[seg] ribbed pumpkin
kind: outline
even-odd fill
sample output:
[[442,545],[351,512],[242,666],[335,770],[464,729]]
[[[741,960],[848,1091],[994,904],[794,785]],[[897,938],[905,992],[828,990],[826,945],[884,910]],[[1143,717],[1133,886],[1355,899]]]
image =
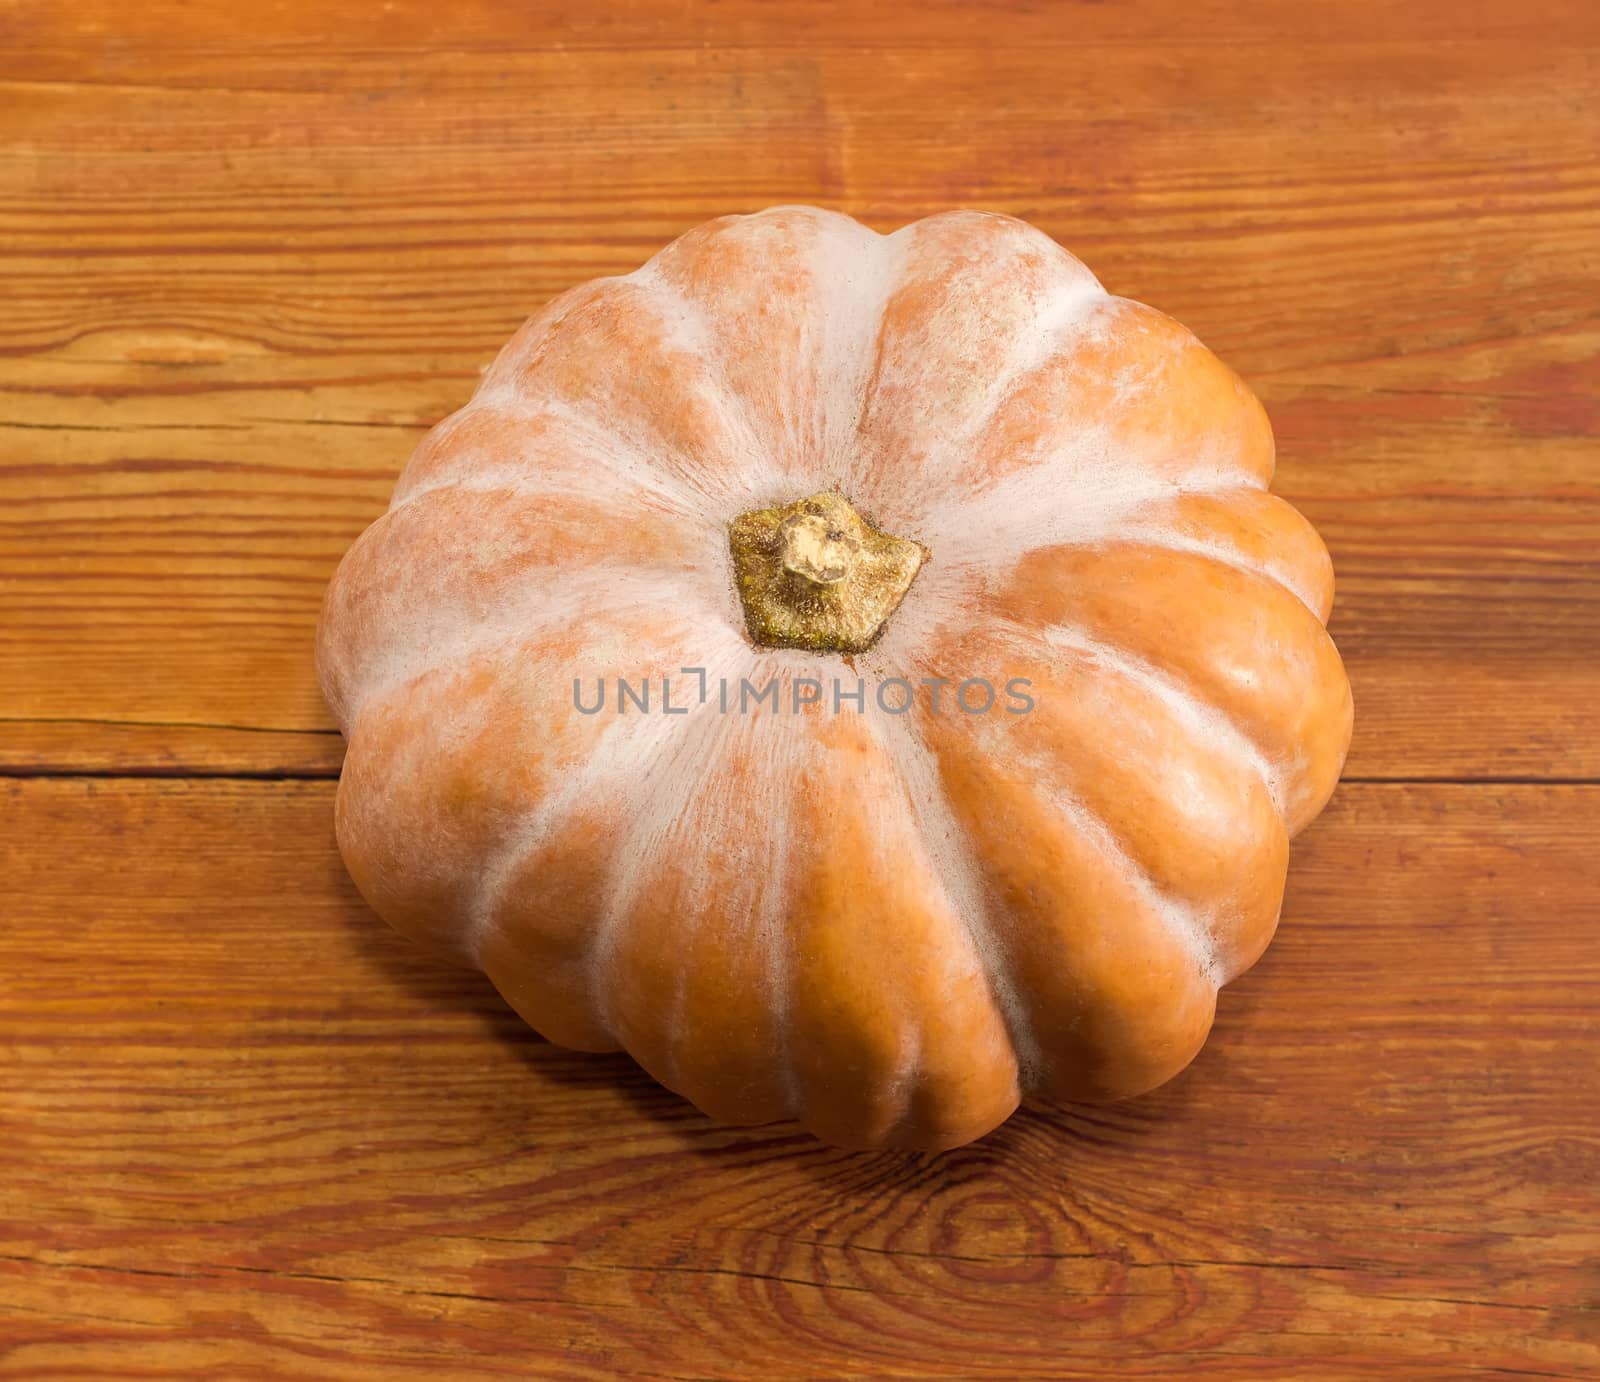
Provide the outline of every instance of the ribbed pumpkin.
[[622,1050],[713,1118],[741,1125],[793,1118],[839,1146],[948,1149],[992,1130],[1026,1097],[1094,1101],[1147,1091],[1183,1069],[1206,1039],[1219,987],[1254,963],[1276,928],[1291,837],[1316,815],[1336,783],[1352,728],[1349,686],[1326,627],[1333,581],[1325,546],[1297,511],[1267,492],[1275,452],[1264,411],[1239,379],[1171,318],[1105,292],[1086,268],[1039,231],[1005,215],[951,211],[882,236],[838,213],[788,206],[710,222],[678,238],[636,272],[575,287],[525,323],[467,404],[423,439],[384,514],[350,549],[328,592],[317,648],[323,689],[349,741],[337,802],[337,838],[356,885],[389,923],[484,970],[515,1010],[550,1041],[589,1051]]

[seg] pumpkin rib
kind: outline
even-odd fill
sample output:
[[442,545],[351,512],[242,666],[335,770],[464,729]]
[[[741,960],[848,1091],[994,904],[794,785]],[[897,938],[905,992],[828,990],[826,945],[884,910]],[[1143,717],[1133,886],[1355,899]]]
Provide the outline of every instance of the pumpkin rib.
[[[892,263],[889,239],[841,214],[802,207],[774,207],[759,215],[721,218],[686,234],[653,257],[639,273],[694,317],[727,399],[742,411],[749,431],[781,479],[781,486],[756,498],[786,500],[838,482],[840,454],[855,433]],[[852,266],[849,276],[837,272],[841,262]]]
[[[873,752],[877,776],[897,785],[899,806],[863,819],[874,835],[910,803],[895,760],[871,722],[811,720],[778,740],[761,738],[787,728],[765,717],[704,722],[674,751],[683,771],[645,769],[650,784],[629,810],[630,824],[618,834],[611,851],[629,863],[608,893],[591,960],[602,1023],[654,1078],[718,1116],[740,1124],[789,1115],[836,1141],[850,1136],[839,1112],[849,1092],[796,1081],[796,1070],[808,1064],[796,1047],[801,1031],[825,1031],[811,1006],[794,1006],[797,986],[812,994],[816,976],[794,966],[789,944],[810,948],[830,920],[812,912],[806,880],[819,865],[838,882],[841,868],[813,838],[813,829],[840,830],[809,796],[791,795],[802,782],[820,791],[813,777],[822,740],[838,737]],[[685,955],[698,947],[695,928],[673,938],[662,932],[665,917],[642,929],[637,901],[681,865],[680,832],[718,836],[716,819],[703,810],[703,792],[689,780],[717,777],[714,759],[746,742],[768,774],[768,788],[738,795],[738,807],[777,814],[764,819],[762,837],[778,841],[771,865],[750,861],[748,869],[770,870],[775,879],[764,895],[766,948],[767,1010],[775,1035],[755,1043],[762,1056],[750,1059],[748,1031],[696,1043],[682,1034],[715,1026],[722,1014],[706,1010],[706,994],[686,1001],[686,993],[699,989]],[[1013,1112],[1021,1088],[1014,1076],[990,1070],[994,1055],[951,1045],[952,1008],[931,1028],[920,1000],[893,1017],[875,1002],[857,1013],[858,1020],[892,1025],[899,1075],[879,1084],[872,1134],[857,1136],[863,1146],[957,1145],[981,1134]],[[987,966],[963,932],[950,932],[955,972],[969,966],[983,994],[979,1008],[965,1007],[961,1031],[980,1032],[991,1023],[1007,1067],[1015,1072],[1010,1038],[989,993]],[[897,829],[895,848],[871,867],[875,877],[906,879],[908,847],[936,881],[932,862],[910,818]],[[938,926],[943,894],[928,894],[917,927]],[[750,1095],[742,1111],[732,1090],[766,1078],[766,1094]],[[776,658],[740,670],[759,681],[775,672]],[[866,881],[848,894],[858,907],[879,890]],[[724,923],[742,929],[753,920],[736,906]],[[738,1080],[718,1081],[711,1072],[742,1068],[748,1072]],[[780,893],[797,909],[780,924]],[[717,983],[732,972],[726,962],[711,966]],[[943,947],[924,943],[914,953],[932,956]],[[864,933],[853,942],[871,951],[872,937]],[[845,765],[824,753],[830,774]],[[807,818],[790,821],[787,813],[798,807]],[[835,799],[854,811],[853,794]],[[683,1064],[686,1051],[698,1057],[692,1066]]]
[[1178,488],[1171,480],[1143,475],[1136,466],[1097,487],[1090,484],[1069,458],[1059,456],[1010,475],[980,490],[959,492],[926,512],[919,524],[900,523],[896,531],[909,531],[932,550],[939,565],[973,568],[987,587],[1003,581],[1008,569],[1038,551],[1057,547],[1090,548],[1122,538],[1128,524],[1147,512],[1184,495],[1227,496],[1258,493],[1253,480],[1241,476],[1211,488]]
[[[900,524],[914,523],[931,496],[960,483],[955,473],[963,455],[988,428],[995,414],[1043,361],[1059,353],[1064,333],[1086,322],[1106,292],[1082,262],[1029,226],[985,213],[957,213],[926,218],[887,237],[898,252],[882,314],[857,435],[859,445],[849,481],[866,509],[894,510]],[[1014,226],[1015,240],[1001,247],[989,246],[971,262],[954,263],[938,254],[941,235],[977,216]],[[1024,289],[1016,286],[1024,268],[1034,276]]]
[[572,286],[559,294],[527,318],[505,343],[483,373],[477,392],[515,392],[517,374],[526,360],[544,350],[567,318],[589,306],[597,299],[611,292],[628,275],[604,275]]
[[1045,788],[1043,798],[1062,823],[1103,851],[1112,861],[1141,903],[1163,922],[1176,945],[1193,958],[1201,983],[1208,988],[1212,1006],[1225,980],[1214,937],[1196,915],[1193,908],[1159,888],[1118,833],[1074,794]]
[[852,424],[847,431],[837,488],[869,516],[883,507],[872,485],[873,466],[865,462],[864,455],[868,449],[865,438],[873,403],[879,392],[888,354],[886,343],[888,330],[887,317],[895,289],[903,273],[908,244],[897,232],[880,238],[881,289],[874,296],[865,334],[870,343],[864,352],[865,364],[853,410]]
[[[1163,886],[1155,874],[1156,863],[1142,860],[1133,843],[1078,793],[1083,809],[1096,816],[1158,893],[1186,910],[1186,924],[1204,929],[1213,961],[1213,979],[1219,986],[1230,982],[1260,958],[1276,927],[1282,900],[1282,872],[1287,863],[1288,831],[1282,775],[1224,710],[1200,696],[1193,687],[1140,658],[1068,626],[1057,625],[1041,630],[1038,636],[1052,651],[1063,652],[1086,663],[1085,675],[1111,677],[1152,700],[1180,733],[1176,742],[1203,745],[1205,760],[1235,769],[1243,780],[1236,798],[1243,804],[1250,799],[1243,787],[1253,780],[1264,794],[1271,819],[1262,823],[1268,835],[1249,834],[1244,841],[1210,838],[1192,826],[1180,832],[1181,814],[1172,822],[1174,830],[1158,832],[1160,839],[1170,834],[1185,839],[1185,856],[1204,847],[1228,846],[1231,876],[1239,883],[1222,896],[1190,894],[1175,886]],[[1270,889],[1266,898],[1253,898],[1243,884],[1255,878],[1266,878]]]
[[[580,769],[524,816],[517,831],[484,874],[472,918],[472,944],[479,955],[494,932],[517,930],[515,883],[525,878],[531,886],[539,886],[529,866],[572,825],[575,810],[603,789],[611,807],[608,816],[590,824],[601,832],[592,847],[595,873],[605,881],[587,927],[581,918],[568,968],[583,977],[582,994],[562,996],[585,1015],[591,1032],[604,1035],[608,1049],[631,1049],[618,1028],[605,980],[609,948],[626,913],[616,880],[626,872],[618,864],[627,857],[632,832],[648,804],[649,793],[640,789],[663,754],[672,747],[671,737],[676,727],[667,716],[642,716],[632,719],[618,716],[603,734]],[[539,1026],[537,1014],[525,1014],[533,1025]],[[661,1072],[650,1070],[659,1081]]]
[[1132,516],[1120,534],[1121,540],[1163,550],[1196,554],[1277,583],[1300,600],[1325,628],[1334,598],[1332,566],[1326,546],[1309,521],[1282,498],[1265,490],[1242,487],[1222,490],[1184,490],[1150,501]]
[[[935,749],[943,789],[978,861],[993,930],[1018,977],[1039,1051],[1029,1090],[1074,1098],[1117,1098],[1143,1092],[1177,1073],[1198,1049],[1212,1020],[1218,986],[1204,932],[1186,922],[1122,849],[1115,834],[1061,790],[1044,793],[1019,757],[997,762],[960,721],[941,720]],[[1134,955],[1118,955],[1125,933],[1136,935]]]
[[[529,797],[543,798],[564,762],[584,761],[605,721],[568,716],[558,721],[548,713],[566,690],[547,679],[520,680],[513,670],[534,660],[539,636],[520,635],[460,666],[445,663],[367,700],[349,728],[349,744],[337,808],[341,847],[361,888],[393,922],[412,934],[446,943],[449,949],[471,959],[463,934],[484,869],[471,857],[473,845],[493,853],[499,841],[515,839],[516,819]],[[677,652],[653,620],[637,614],[627,630],[634,657],[662,659]],[[565,658],[588,657],[594,641],[567,635]],[[409,844],[420,836],[431,842],[424,853]],[[559,670],[567,666],[546,649],[546,656]]]
[[1203,977],[1215,993],[1227,982],[1215,938],[1192,905],[1159,886],[1145,866],[1139,861],[1127,840],[1077,794],[1065,789],[1041,786],[1040,790],[1058,817],[1102,849],[1124,873],[1133,890],[1154,914],[1162,918],[1176,942],[1193,957]]
[[530,406],[556,400],[589,417],[636,456],[671,475],[718,512],[730,512],[764,473],[766,485],[780,483],[782,477],[720,383],[705,350],[706,322],[684,309],[674,312],[670,295],[647,273],[647,265],[629,275],[607,280],[605,291],[590,295],[516,356],[509,345],[487,379]]
[[516,856],[499,881],[494,915],[476,937],[479,964],[504,999],[529,1026],[554,1043],[576,1050],[610,1053],[622,1049],[619,1041],[595,1016],[587,970],[587,942],[591,917],[588,900],[602,890],[610,851],[595,844],[605,837],[605,823],[578,804],[549,835]]
[[[882,725],[868,720],[867,729],[882,747],[911,823],[916,848],[937,888],[956,946],[976,959],[983,977],[988,1009],[1005,1034],[1012,1061],[1015,1098],[996,1124],[1013,1111],[1042,1057],[1023,1002],[992,928],[971,846],[940,785],[936,758],[908,716]],[[926,1140],[905,1140],[917,1110],[915,1097],[908,1104],[891,1145],[926,1146]],[[980,1137],[987,1127],[970,1135]]]
[[1281,765],[1286,820],[1293,836],[1319,811],[1337,780],[1350,736],[1350,688],[1327,630],[1309,607],[1278,581],[1209,557],[1149,547],[1136,538],[1085,548],[1066,546],[1035,551],[1016,566],[1005,589],[991,595],[993,609],[1027,628],[1069,623],[1140,657],[1193,688],[1204,704],[1229,706],[1229,714],[1270,763]]
[[[531,498],[564,492],[608,494],[620,503],[646,498],[685,517],[710,516],[705,500],[673,474],[650,464],[649,459],[560,399],[525,402],[515,394],[499,392],[492,395],[481,392],[465,407],[441,421],[417,447],[397,483],[388,512],[392,514],[441,489],[504,487]],[[466,429],[501,423],[499,435],[475,440],[461,435]],[[532,429],[539,422],[549,422],[551,431],[567,434],[552,446]],[[517,452],[510,460],[504,456],[508,437]],[[565,458],[567,465],[558,468],[553,462]],[[627,464],[619,464],[619,453],[626,456]]]
[[[470,871],[456,868],[459,829],[473,825],[470,798],[445,789],[439,763],[418,763],[419,748],[404,732],[402,709],[433,694],[435,687],[420,684],[399,708],[381,700],[346,729],[348,741],[335,800],[334,833],[348,871],[362,896],[400,932],[464,965],[473,963],[455,928],[456,917],[470,882]],[[407,847],[415,817],[429,818],[434,846],[441,855],[421,877],[408,874],[416,860]],[[439,807],[442,801],[458,804],[455,814]],[[452,699],[458,706],[472,703],[459,692]],[[434,681],[449,674],[434,673]]]
[[635,506],[631,513],[576,489],[539,501],[505,488],[478,490],[449,486],[432,490],[375,520],[352,547],[327,590],[317,655],[325,694],[338,715],[351,716],[365,697],[474,648],[570,616],[608,616],[641,602],[660,601],[665,585],[670,606],[726,619],[734,613],[720,597],[726,566],[718,526],[704,519]]
[[637,768],[641,759],[647,763],[659,746],[647,731],[655,728],[657,739],[666,732],[662,716],[618,717],[609,722],[576,772],[569,771],[523,815],[516,830],[504,840],[498,856],[485,859],[476,896],[471,905],[464,941],[470,953],[478,955],[483,937],[503,907],[508,882],[526,856],[538,849],[560,828],[573,807],[602,786],[615,786],[623,747],[628,748],[628,766]]
[[1272,582],[1299,601],[1321,623],[1325,624],[1326,616],[1319,613],[1313,599],[1304,588],[1298,589],[1281,575],[1265,568],[1236,551],[1219,544],[1173,534],[1126,531],[1127,538],[1141,547],[1178,556],[1193,556],[1226,566],[1243,574]]
[[[1158,398],[1145,405],[1093,409],[1083,418],[1064,406],[1060,417],[1034,396],[1052,387],[1070,400],[1088,386],[1076,368],[1083,351],[1111,334],[1106,322],[1093,320],[1123,310],[1151,311],[1132,301],[1102,295],[1088,300],[1091,317],[998,400],[967,448],[975,457],[986,447],[991,458],[971,460],[966,472],[927,487],[941,499],[908,504],[914,512],[893,514],[898,529],[915,533],[946,561],[977,561],[992,570],[1037,548],[1088,544],[1120,536],[1124,525],[1141,521],[1141,515],[1191,496],[1211,496],[1224,503],[1266,493],[1272,458],[1270,429],[1258,402],[1191,334],[1162,314],[1150,313],[1186,363],[1157,362],[1179,382],[1192,378],[1199,393],[1223,391],[1232,418],[1208,452],[1186,452],[1169,446],[1163,458],[1148,451],[1149,422],[1142,423],[1129,439],[1112,420],[1159,406]],[[1099,361],[1102,377],[1119,357]],[[909,507],[902,499],[891,508]]]
[[953,811],[940,780],[936,755],[909,716],[893,723],[890,755],[927,845],[930,864],[949,903],[951,915],[984,965],[995,1010],[1006,1027],[1020,1072],[1037,1070],[1042,1058],[1039,1043],[989,916],[973,842]]
[[1074,282],[1058,285],[1054,294],[1040,307],[1033,326],[1038,337],[1022,355],[1008,363],[1007,370],[961,433],[940,440],[940,450],[935,453],[934,463],[918,473],[918,480],[935,493],[961,483],[952,472],[993,422],[996,416],[1017,394],[1026,392],[1032,380],[1049,362],[1067,350],[1075,334],[1089,330],[1092,312],[1106,296],[1099,284]]
[[1107,672],[1131,682],[1159,700],[1191,734],[1216,741],[1221,756],[1243,761],[1263,784],[1280,816],[1284,816],[1286,788],[1281,770],[1223,706],[1202,696],[1194,685],[1155,664],[1069,623],[1049,624],[1033,630],[1007,620],[996,630],[1000,637],[1013,637],[1021,644],[1030,644],[1036,635],[1049,647],[1081,656]]
[[[1104,820],[1109,829],[1132,828],[1141,865],[1154,886],[1189,909],[1210,934],[1220,976],[1234,977],[1260,956],[1276,925],[1288,847],[1287,826],[1271,768],[1234,724],[1180,681],[1070,626],[1024,627],[995,616],[979,630],[946,635],[934,654],[946,674],[959,658],[962,671],[983,675],[997,688],[1015,675],[1027,675],[1037,703],[1028,717],[985,716],[966,728],[993,756],[1007,761],[1022,753],[1049,752],[1056,781]],[[1123,798],[1139,804],[1130,814],[1116,809]]]
[[[698,773],[695,767],[714,752],[719,730],[725,735],[738,720],[704,714],[689,716],[675,743],[664,736],[647,758],[630,764],[632,791],[625,795],[625,806],[617,811],[613,857],[592,943],[591,960],[596,1009],[604,1025],[616,1030],[614,986],[610,974],[618,932],[637,896],[649,883],[654,850],[665,846],[668,832],[658,824],[662,819],[673,823]],[[737,671],[749,649],[740,648],[717,659],[706,659],[708,680]],[[688,784],[670,778],[675,763],[680,775],[688,774]],[[654,716],[657,723],[671,726],[668,716]]]
[[[596,495],[581,487],[537,490],[509,476],[503,480],[491,475],[440,484],[407,497],[406,502],[380,516],[371,526],[385,536],[385,519],[392,528],[399,516],[431,525],[438,520],[424,519],[407,512],[421,505],[434,506],[472,500],[506,507],[536,526],[516,552],[501,554],[531,567],[558,566],[564,570],[601,556],[652,556],[652,546],[663,547],[668,526],[680,526],[681,551],[666,550],[666,561],[703,556],[708,536],[713,538],[719,528],[694,511],[653,508],[642,501],[655,496],[642,491]],[[609,543],[597,540],[596,525],[614,523],[620,534]],[[655,524],[650,543],[641,544],[637,539],[642,518]],[[566,545],[559,550],[550,530],[563,523],[569,530]],[[470,545],[458,542],[452,553],[455,563],[471,551]],[[469,529],[472,538],[482,541],[484,532],[481,521]],[[412,541],[427,541],[433,535],[419,532]],[[630,503],[636,506],[630,514],[624,506]],[[447,524],[454,516],[442,515]],[[530,549],[539,555],[526,557]]]
[[[715,347],[715,330],[704,306],[665,276],[653,258],[634,272],[634,280],[671,304],[681,319],[677,324],[679,329],[687,328],[691,343],[699,356],[715,366],[709,373],[722,411],[738,419],[736,431],[748,439],[749,459],[759,457],[769,466],[775,465],[775,458],[758,441],[760,429],[755,423],[746,400],[732,385],[725,361]],[[781,474],[774,469],[772,483],[775,488],[782,484]]]
[[[1270,425],[1258,400],[1193,334],[1169,317],[1131,299],[1106,294],[1091,300],[1089,319],[1004,397],[983,428],[968,440],[966,468],[945,478],[957,492],[980,492],[1013,475],[1044,469],[1063,472],[1055,482],[1110,491],[1143,480],[1164,481],[1175,488],[1266,488],[1274,468],[1274,451]],[[1187,427],[1175,415],[1180,408],[1193,415]]]
[[[583,618],[593,618],[597,605],[609,620],[636,608],[659,605],[662,579],[682,577],[682,572],[664,564],[654,568],[638,563],[626,566],[603,563],[564,574],[559,596],[541,599],[537,591],[488,617],[447,619],[429,629],[414,623],[405,631],[416,640],[402,654],[394,648],[392,635],[382,657],[370,653],[355,672],[346,659],[330,651],[317,655],[324,695],[347,731],[370,701],[411,683],[453,662],[491,656],[500,649]],[[704,621],[726,622],[726,611],[693,597],[694,583],[686,580],[675,613],[699,614]],[[329,621],[329,640],[353,641],[335,619]]]
[[[1004,1121],[1021,1097],[1015,1048],[993,995],[992,975],[945,894],[897,757],[870,717],[815,717],[801,758],[815,788],[797,800],[799,822],[790,883],[795,912],[787,930],[789,1018],[786,1044],[800,1077],[800,1118],[819,1135],[854,1145],[940,1147],[966,1142]],[[884,985],[886,965],[898,982]]]
[[[846,366],[837,361],[832,362],[836,381],[848,379],[848,384],[835,383],[837,393],[830,411],[833,420],[820,457],[819,485],[837,483],[862,493],[864,480],[859,470],[861,432],[880,367],[884,322],[892,291],[903,269],[903,247],[894,236],[872,232],[871,243],[875,275],[868,273],[865,290],[857,289],[855,305],[847,310],[856,314],[853,334],[840,333],[855,349],[845,351]],[[835,282],[835,292],[844,291],[848,302],[850,284]]]
[[[642,815],[659,789],[661,756],[669,752],[681,758],[719,722],[706,715],[685,717],[688,738],[679,732],[679,719],[663,714],[605,714],[610,725],[582,765],[578,781],[562,785],[560,800],[546,809],[542,803],[525,813],[509,849],[487,877],[478,905],[477,945],[481,951],[497,932],[505,933],[506,965],[525,978],[527,965],[516,963],[516,931],[538,925],[538,901],[532,923],[525,907],[519,920],[517,884],[541,894],[545,887],[537,864],[568,835],[576,840],[565,861],[589,878],[584,895],[599,898],[564,964],[581,976],[581,997],[544,990],[544,1002],[556,1009],[563,998],[581,1010],[586,1040],[570,1042],[585,1049],[625,1049],[605,987],[609,948],[625,911],[624,880],[641,876],[641,852],[632,841]],[[686,660],[687,626],[664,629],[654,620],[649,636],[617,650],[631,662],[627,675],[674,675]],[[730,633],[708,668],[711,678],[745,667],[749,650]],[[562,670],[578,670],[586,646],[580,643]],[[605,814],[578,809],[596,799],[609,803]],[[539,1017],[524,1005],[518,1008],[534,1027],[543,1030]],[[657,651],[653,661],[642,653],[654,639]],[[504,993],[506,986],[492,968],[485,966]]]

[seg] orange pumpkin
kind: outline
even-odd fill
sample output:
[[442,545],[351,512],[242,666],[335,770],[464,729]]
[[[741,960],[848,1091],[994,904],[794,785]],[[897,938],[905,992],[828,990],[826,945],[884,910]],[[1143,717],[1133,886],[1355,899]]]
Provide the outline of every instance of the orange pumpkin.
[[1194,1057],[1212,1024],[1217,988],[1253,964],[1275,930],[1291,837],[1317,814],[1336,783],[1351,732],[1351,693],[1326,625],[1333,582],[1325,547],[1299,513],[1267,492],[1274,450],[1265,413],[1247,388],[1185,329],[1149,307],[1107,295],[1085,267],[1037,230],[1003,215],[952,211],[882,236],[837,213],[790,206],[697,227],[631,274],[573,288],[520,328],[468,403],[421,442],[387,511],[352,547],[329,590],[317,646],[324,691],[349,741],[336,809],[339,845],[361,893],[397,928],[484,969],[514,1009],[551,1041],[592,1052],[620,1049],[715,1118],[740,1125],[792,1118],[843,1147],[951,1148],[993,1129],[1028,1095],[1074,1100],[1128,1097],[1166,1081]]

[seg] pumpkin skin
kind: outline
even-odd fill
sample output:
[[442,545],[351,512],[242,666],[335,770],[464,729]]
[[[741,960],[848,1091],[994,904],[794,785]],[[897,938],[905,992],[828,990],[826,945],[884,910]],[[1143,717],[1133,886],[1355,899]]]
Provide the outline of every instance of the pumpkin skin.
[[[469,403],[426,436],[400,478],[390,509],[355,542],[329,587],[316,650],[323,689],[349,744],[335,810],[339,848],[362,895],[397,929],[487,973],[512,1007],[548,1040],[585,1051],[622,1050],[713,1118],[739,1125],[793,1118],[840,1147],[944,1149],[974,1140],[1007,1118],[1023,1097],[1096,1101],[1140,1094],[1184,1069],[1207,1037],[1219,988],[1259,958],[1279,918],[1290,838],[1318,814],[1338,779],[1352,728],[1350,687],[1328,634],[1332,566],[1314,529],[1268,489],[1275,453],[1265,411],[1234,374],[1170,317],[1105,292],[1086,268],[1039,231],[1007,216],[963,211],[931,216],[884,237],[838,213],[784,206],[692,229],[632,274],[575,287],[526,323],[499,355]],[[742,515],[828,491],[930,556],[865,652],[757,646],[735,585],[729,527]],[[968,713],[951,702],[958,682],[1026,680],[1032,709]],[[714,687],[778,682],[778,708],[721,714]],[[574,698],[624,678],[658,699],[581,714]],[[792,705],[800,678],[852,689],[862,678],[866,703]],[[871,687],[900,676],[918,693],[906,714],[883,712]],[[662,678],[684,714],[660,713]]]

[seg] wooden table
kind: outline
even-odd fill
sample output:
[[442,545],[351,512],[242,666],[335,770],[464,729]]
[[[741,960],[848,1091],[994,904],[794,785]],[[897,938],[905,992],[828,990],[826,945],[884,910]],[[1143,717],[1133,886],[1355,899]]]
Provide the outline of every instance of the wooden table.
[[[1338,5],[937,3],[894,8],[844,0],[325,4],[9,0],[0,10],[0,684],[0,1377],[1305,1378],[1600,1377],[1600,12],[1590,0]],[[1341,581],[1333,627],[1353,677],[1359,718],[1345,785],[1297,848],[1281,932],[1265,961],[1225,993],[1210,1046],[1170,1087],[1126,1107],[1028,1110],[981,1144],[944,1157],[839,1154],[788,1128],[722,1131],[617,1059],[564,1054],[529,1035],[481,980],[418,956],[362,907],[335,854],[329,815],[342,746],[315,688],[309,646],[324,582],[426,428],[462,400],[524,314],[572,282],[629,267],[709,215],[798,199],[846,209],[882,229],[953,204],[1027,216],[1084,257],[1110,286],[1186,321],[1262,393],[1279,436],[1280,488],[1328,537]]]

